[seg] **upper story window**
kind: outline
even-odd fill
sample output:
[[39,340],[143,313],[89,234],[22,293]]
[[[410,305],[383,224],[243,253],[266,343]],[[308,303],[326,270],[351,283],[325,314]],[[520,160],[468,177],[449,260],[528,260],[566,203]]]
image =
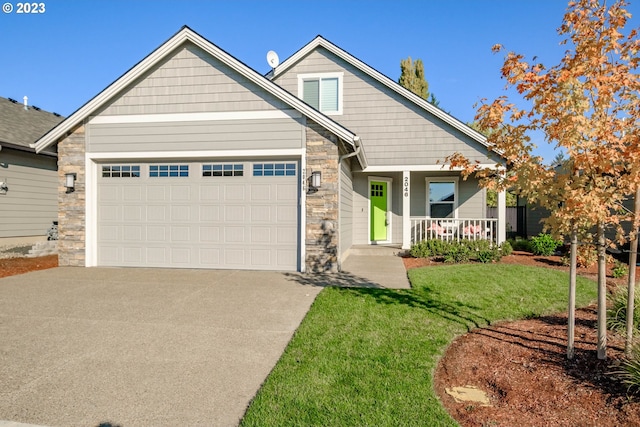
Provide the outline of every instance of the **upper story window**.
[[322,112],[328,115],[335,114],[342,114],[342,105],[343,91],[342,89],[343,73],[323,73],[321,74],[310,74],[298,75],[298,96],[307,103]]

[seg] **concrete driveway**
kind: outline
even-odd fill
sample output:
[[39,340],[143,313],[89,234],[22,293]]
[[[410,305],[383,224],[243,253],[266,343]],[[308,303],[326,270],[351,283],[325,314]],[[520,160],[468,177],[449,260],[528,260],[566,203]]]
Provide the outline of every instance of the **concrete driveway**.
[[247,406],[273,367],[321,288],[299,284],[294,275],[271,272],[96,268],[56,268],[0,279],[0,420],[50,426],[96,426],[109,423],[114,426],[236,426]]

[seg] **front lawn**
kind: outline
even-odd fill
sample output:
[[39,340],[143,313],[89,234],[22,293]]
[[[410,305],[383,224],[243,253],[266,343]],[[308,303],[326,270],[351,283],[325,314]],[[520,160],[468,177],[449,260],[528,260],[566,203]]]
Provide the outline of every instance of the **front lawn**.
[[[320,293],[282,357],[251,404],[242,422],[243,426],[450,426],[457,425],[440,404],[433,388],[433,373],[439,358],[453,338],[469,330],[502,320],[522,318],[566,310],[568,275],[560,271],[516,265],[496,264],[470,264],[420,268],[408,271],[413,290],[394,290],[363,288],[326,288]],[[595,282],[578,277],[577,305],[586,305],[597,297]]]

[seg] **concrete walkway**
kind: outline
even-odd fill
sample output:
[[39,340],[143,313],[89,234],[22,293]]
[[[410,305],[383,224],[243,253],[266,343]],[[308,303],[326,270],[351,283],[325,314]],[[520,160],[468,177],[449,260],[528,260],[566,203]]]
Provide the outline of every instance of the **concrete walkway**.
[[394,247],[376,246],[357,246],[350,249],[350,253],[342,265],[343,274],[351,275],[355,282],[360,282],[367,283],[371,286],[392,289],[409,289],[410,285],[402,259],[399,255],[403,250]]
[[275,364],[321,288],[309,286],[283,273],[162,269],[56,268],[0,279],[0,421],[0,425],[15,426],[19,423],[52,426],[74,426],[93,427],[109,423],[114,426],[236,426],[251,400]]

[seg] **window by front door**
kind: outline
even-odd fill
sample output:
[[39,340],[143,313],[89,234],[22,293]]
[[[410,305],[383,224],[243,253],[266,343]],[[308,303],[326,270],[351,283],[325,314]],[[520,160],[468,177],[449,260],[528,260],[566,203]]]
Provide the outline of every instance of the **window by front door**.
[[370,184],[370,231],[370,239],[372,242],[379,241],[388,241],[388,220],[387,216],[388,202],[388,183],[384,181],[371,181]]
[[455,181],[428,181],[428,215],[432,218],[451,218],[455,217],[455,213],[457,200],[457,186]]

